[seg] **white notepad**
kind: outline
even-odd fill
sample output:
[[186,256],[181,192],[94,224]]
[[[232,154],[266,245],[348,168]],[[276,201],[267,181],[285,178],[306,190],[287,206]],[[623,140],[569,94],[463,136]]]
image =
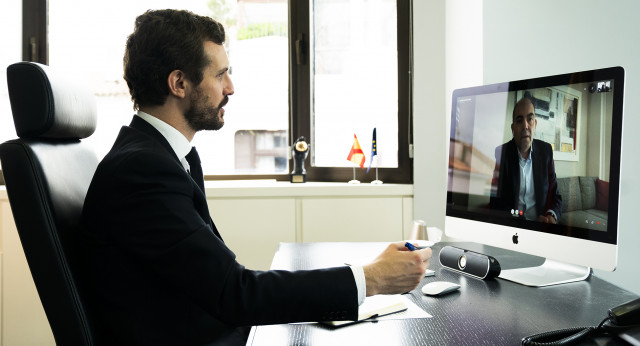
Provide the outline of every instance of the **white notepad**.
[[402,295],[376,295],[374,296],[366,297],[364,302],[359,308],[358,318],[357,321],[330,321],[322,322],[335,326],[340,326],[354,323],[366,320],[406,319],[409,318],[426,318],[433,317]]

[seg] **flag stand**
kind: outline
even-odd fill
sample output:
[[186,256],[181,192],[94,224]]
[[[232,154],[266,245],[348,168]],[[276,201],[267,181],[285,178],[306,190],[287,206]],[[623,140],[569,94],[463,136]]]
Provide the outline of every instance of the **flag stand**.
[[[358,142],[357,137],[354,132],[354,142],[348,155],[347,160],[363,168],[364,168],[365,157],[360,146]],[[351,184],[358,184],[361,182],[356,179],[355,165],[353,168],[353,179],[347,183]]]
[[350,184],[360,184],[360,181],[356,179],[355,167],[353,167],[353,179],[348,182]]
[[371,181],[371,184],[377,185],[382,184],[384,183],[382,181],[378,179],[378,167],[375,168],[376,172],[376,179],[373,181]]

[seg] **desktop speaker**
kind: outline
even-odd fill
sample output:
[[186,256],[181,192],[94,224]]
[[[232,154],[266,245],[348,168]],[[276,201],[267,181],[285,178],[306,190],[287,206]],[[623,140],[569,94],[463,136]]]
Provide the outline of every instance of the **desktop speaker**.
[[444,246],[439,253],[439,260],[441,265],[446,269],[479,279],[490,279],[496,277],[500,274],[501,270],[500,264],[494,257],[451,246]]

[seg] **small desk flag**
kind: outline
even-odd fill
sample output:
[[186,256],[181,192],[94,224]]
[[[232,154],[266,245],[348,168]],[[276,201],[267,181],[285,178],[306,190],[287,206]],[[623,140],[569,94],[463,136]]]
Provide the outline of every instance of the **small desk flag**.
[[347,160],[352,162],[358,165],[362,168],[364,168],[365,156],[361,148],[357,139],[356,135],[354,133],[354,142],[347,158]]
[[369,165],[367,172],[368,173],[370,169],[374,158],[377,154],[376,134],[376,128],[373,129],[372,143],[372,147]]

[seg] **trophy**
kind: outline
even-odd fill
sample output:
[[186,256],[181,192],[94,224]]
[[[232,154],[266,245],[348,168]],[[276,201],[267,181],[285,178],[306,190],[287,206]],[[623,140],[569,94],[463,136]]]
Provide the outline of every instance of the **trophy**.
[[306,171],[304,166],[304,162],[307,156],[309,151],[309,147],[304,136],[300,136],[295,142],[292,150],[294,167],[290,175],[290,183],[302,183],[306,182]]

